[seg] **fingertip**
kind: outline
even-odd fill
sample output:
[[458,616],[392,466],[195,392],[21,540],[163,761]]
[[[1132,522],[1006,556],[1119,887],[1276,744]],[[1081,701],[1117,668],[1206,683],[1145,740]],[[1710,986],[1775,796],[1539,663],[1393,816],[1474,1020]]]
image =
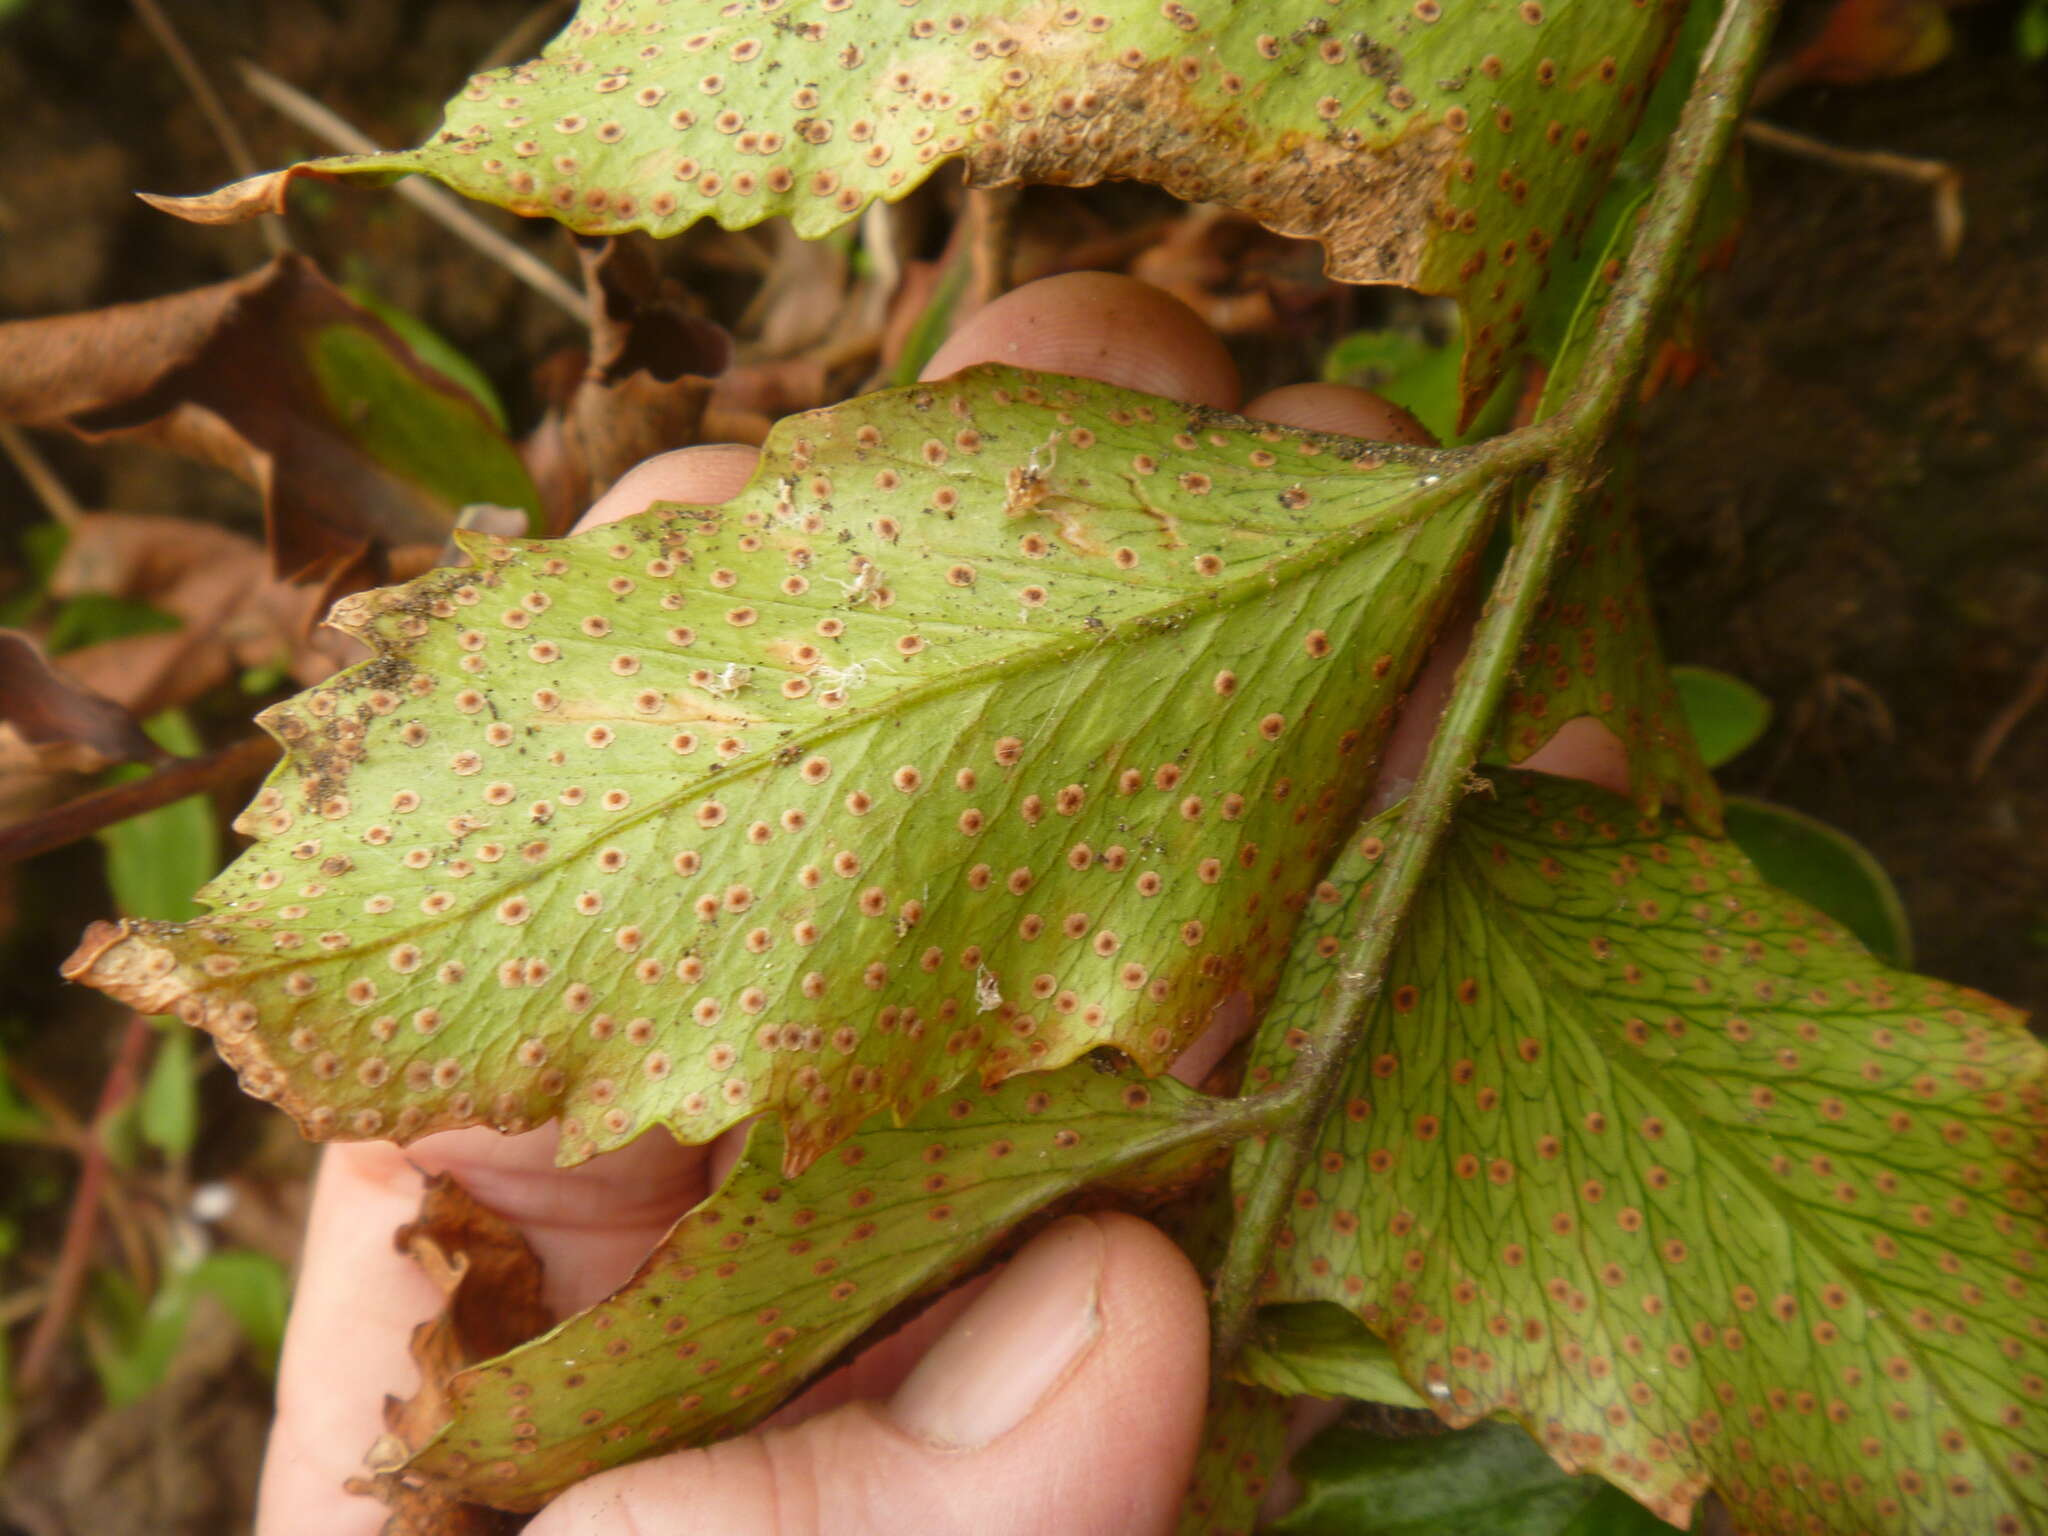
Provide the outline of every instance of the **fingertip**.
[[1411,412],[1371,391],[1338,384],[1313,382],[1288,385],[1262,394],[1242,408],[1246,416],[1300,429],[1340,434],[1377,441],[1427,447],[1437,446],[1434,436]]
[[986,362],[1088,378],[1134,390],[1223,409],[1233,409],[1242,395],[1237,369],[1223,343],[1192,309],[1163,291],[1118,273],[1077,272],[1042,279],[1011,291],[978,312],[941,346],[922,373],[931,380]]
[[1469,611],[1453,617],[1439,633],[1411,683],[1383,747],[1374,786],[1368,801],[1369,812],[1377,814],[1405,797],[1412,788],[1435,735],[1459,668],[1471,644],[1474,621]]
[[1582,781],[1624,795],[1630,794],[1631,779],[1628,749],[1618,736],[1601,721],[1588,715],[1566,721],[1548,741],[1519,766],[1529,770]]
[[[1378,775],[1368,803],[1371,812],[1383,811],[1409,794],[1421,769],[1474,634],[1475,619],[1469,610],[1453,618],[1440,633],[1410,687],[1382,751]],[[1624,795],[1630,793],[1631,777],[1628,749],[1618,736],[1598,719],[1584,715],[1565,722],[1542,747],[1516,766],[1526,770],[1579,780]]]
[[1137,1357],[1131,1364],[1159,1382],[1170,1376],[1180,1388],[1177,1399],[1198,1426],[1207,1383],[1209,1311],[1206,1287],[1185,1252],[1157,1226],[1125,1213],[1109,1212],[1092,1217],[1103,1230],[1106,1250],[1103,1302],[1110,1330],[1123,1336]]
[[637,514],[656,502],[677,502],[696,505],[716,505],[735,497],[748,482],[760,457],[758,449],[738,444],[713,444],[675,450],[643,461],[625,474],[581,516],[573,531],[580,532]]
[[[569,1490],[534,1521],[529,1536],[671,1527],[686,1516],[693,1530],[828,1530],[835,1536],[880,1536],[905,1531],[973,1531],[982,1536],[1132,1536],[1170,1530],[1193,1467],[1207,1394],[1207,1315],[1202,1283],[1184,1254],[1158,1230],[1132,1217],[1109,1214],[1061,1221],[1035,1237],[933,1347],[941,1371],[963,1377],[940,1390],[920,1387],[927,1413],[943,1403],[942,1420],[994,1427],[1008,1415],[976,1397],[1015,1399],[1017,1371],[1034,1372],[1027,1332],[1055,1345],[1081,1339],[1079,1357],[1050,1376],[1020,1420],[972,1449],[950,1435],[930,1436],[903,1421],[900,1403],[852,1402],[790,1428],[773,1429],[611,1471]],[[1079,1329],[1058,1319],[1066,1305],[1094,1310],[1094,1325]]]
[[1101,1464],[1107,1451],[1126,1471],[1112,1523],[1082,1495],[1056,1513],[1058,1530],[1153,1530],[1169,1522],[1192,1469],[1207,1395],[1208,1315],[1205,1287],[1184,1252],[1159,1229],[1132,1216],[1114,1212],[1066,1218],[1037,1234],[940,1338],[888,1405],[887,1416],[914,1444],[952,1454],[972,1448],[976,1464],[962,1489],[1018,1483],[1049,1464],[1070,1467],[1077,1482],[1093,1485],[1113,1468]]
[[1255,1020],[1250,995],[1242,990],[1234,990],[1213,1008],[1207,1024],[1175,1059],[1168,1073],[1187,1086],[1198,1088],[1238,1043],[1250,1034]]
[[393,1244],[394,1231],[419,1217],[423,1172],[448,1172],[488,1208],[520,1228],[539,1259],[545,1302],[559,1316],[590,1305],[623,1284],[671,1224],[702,1196],[704,1148],[681,1146],[657,1128],[620,1150],[567,1170],[555,1166],[556,1131],[552,1125],[512,1137],[478,1127],[426,1136],[406,1148],[383,1142],[335,1144],[323,1153],[279,1371],[278,1410],[262,1474],[258,1536],[372,1536],[385,1523],[378,1505],[340,1493],[381,1425],[380,1405],[389,1393],[407,1391],[418,1375],[409,1344],[417,1324],[435,1314],[445,1300],[418,1264]]

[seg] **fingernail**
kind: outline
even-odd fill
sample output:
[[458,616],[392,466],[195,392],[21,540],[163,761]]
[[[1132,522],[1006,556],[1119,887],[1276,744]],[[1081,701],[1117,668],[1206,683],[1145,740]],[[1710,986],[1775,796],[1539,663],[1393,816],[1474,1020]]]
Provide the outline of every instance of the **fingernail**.
[[1022,1422],[1100,1335],[1099,1289],[1106,1247],[1101,1229],[1088,1218],[1072,1217],[1055,1224],[1026,1247],[924,1356],[891,1400],[890,1414],[905,1431],[943,1449],[973,1449],[990,1443]]

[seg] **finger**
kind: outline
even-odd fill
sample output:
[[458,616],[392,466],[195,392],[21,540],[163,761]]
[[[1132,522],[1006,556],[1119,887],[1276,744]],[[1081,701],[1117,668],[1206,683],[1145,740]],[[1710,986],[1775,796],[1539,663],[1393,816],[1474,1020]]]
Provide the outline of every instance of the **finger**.
[[1623,795],[1631,793],[1631,777],[1627,749],[1617,735],[1601,721],[1592,717],[1579,717],[1565,722],[1547,743],[1520,764],[1521,768],[1587,782]]
[[1002,1271],[995,1268],[969,1279],[938,1297],[908,1322],[789,1400],[766,1421],[769,1426],[796,1425],[848,1403],[892,1395],[926,1353]]
[[[1233,407],[1241,394],[1235,366],[1221,342],[1190,308],[1160,290],[1118,274],[1083,272],[1044,279],[1012,291],[977,313],[940,347],[923,372],[926,379],[938,378],[979,363],[992,362],[1095,379],[1133,389],[1225,408]],[[752,472],[759,454],[738,444],[681,449],[637,465],[578,521],[579,531],[637,513],[656,500],[716,504],[738,493]]]
[[[1373,811],[1385,810],[1411,792],[1473,636],[1474,621],[1469,613],[1447,625],[1419,672],[1391,729],[1369,804]],[[1631,783],[1627,748],[1611,730],[1596,718],[1583,717],[1567,721],[1544,746],[1518,766],[1526,769],[1584,781],[1626,795]]]
[[721,444],[680,449],[648,459],[627,472],[579,519],[573,531],[579,532],[633,515],[655,502],[670,501],[699,505],[717,505],[734,497],[744,486],[759,459],[758,450],[743,445]]
[[416,1264],[394,1247],[393,1232],[417,1216],[425,1172],[450,1172],[487,1206],[519,1225],[544,1265],[546,1301],[557,1316],[581,1309],[617,1288],[681,1212],[702,1196],[704,1148],[684,1148],[657,1130],[619,1151],[569,1170],[553,1167],[555,1131],[549,1127],[512,1138],[479,1129],[428,1137],[405,1150],[383,1143],[337,1145],[323,1157],[279,1373],[277,1415],[263,1473],[258,1530],[266,1536],[370,1536],[382,1527],[381,1507],[340,1493],[382,1427],[379,1409],[386,1393],[406,1394],[418,1379],[407,1348],[413,1327],[438,1311],[443,1300]]
[[1437,446],[1434,436],[1409,411],[1370,391],[1329,383],[1300,383],[1268,391],[1243,407],[1243,415],[1307,430],[1335,433],[1381,441],[1428,447]]
[[1139,391],[1232,410],[1242,394],[1236,367],[1221,341],[1188,306],[1152,286],[1115,273],[1078,272],[1042,279],[1014,290],[977,312],[939,348],[922,373],[925,379],[941,378],[977,363],[990,362],[1093,379]]
[[1207,1323],[1201,1284],[1184,1255],[1156,1229],[1127,1216],[1064,1220],[1034,1240],[932,1348],[888,1403],[855,1403],[803,1423],[617,1470],[570,1489],[528,1526],[528,1536],[615,1536],[619,1532],[719,1531],[761,1536],[896,1536],[902,1532],[975,1532],[979,1536],[1150,1536],[1170,1529],[1192,1466],[1205,1398]]
[[1309,1396],[1296,1396],[1289,1401],[1282,1456],[1259,1506],[1260,1528],[1278,1521],[1291,1512],[1301,1499],[1304,1489],[1292,1466],[1297,1453],[1324,1430],[1339,1421],[1351,1405],[1345,1398],[1326,1399]]

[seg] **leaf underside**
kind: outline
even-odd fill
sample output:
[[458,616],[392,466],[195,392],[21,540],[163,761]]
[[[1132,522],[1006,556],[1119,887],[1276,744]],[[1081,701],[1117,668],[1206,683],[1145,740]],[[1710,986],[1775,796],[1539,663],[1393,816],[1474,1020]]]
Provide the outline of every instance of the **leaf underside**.
[[[1632,426],[1625,425],[1603,445],[1597,489],[1586,498],[1516,659],[1513,683],[1487,751],[1491,759],[1513,765],[1526,761],[1575,719],[1595,719],[1619,739],[1626,753],[1629,792],[1646,815],[1674,803],[1702,830],[1721,832],[1721,800],[1665,660],[1650,600],[1640,534]],[[1535,414],[1541,420],[1566,409],[1584,375],[1595,340],[1631,248],[1648,192],[1623,185],[1604,201],[1577,257],[1559,267],[1560,293],[1536,311],[1535,350],[1548,369]],[[1660,155],[1686,92],[1667,78],[1629,151],[1630,157]],[[1677,47],[1681,77],[1695,73],[1717,6],[1689,13]]]
[[560,1117],[564,1163],[622,1145],[656,1122],[695,1144],[767,1108],[785,1118],[793,1171],[882,1105],[903,1116],[968,1073],[989,1083],[1112,1044],[1158,1072],[1231,989],[1268,990],[1320,868],[1352,825],[1394,702],[1484,537],[1483,477],[1458,459],[1293,432],[1080,381],[987,369],[785,421],[746,491],[722,509],[660,509],[556,543],[472,541],[477,565],[343,601],[330,621],[372,643],[379,657],[264,715],[288,755],[239,824],[257,843],[201,894],[213,915],[189,925],[101,925],[67,971],[150,1012],[172,1011],[212,1032],[249,1091],[281,1104],[313,1138],[400,1138],[477,1122],[512,1131]]
[[[1703,831],[1721,832],[1721,801],[1664,658],[1649,598],[1638,519],[1633,425],[1625,424],[1603,444],[1597,492],[1585,499],[1543,602],[1525,634],[1509,696],[1489,748],[1489,757],[1512,765],[1524,762],[1573,720],[1591,717],[1617,736],[1626,751],[1629,792],[1646,815],[1674,803]],[[1704,2],[1687,10],[1673,43],[1672,58],[1625,153],[1619,182],[1602,201],[1573,258],[1557,265],[1557,286],[1535,313],[1531,350],[1547,370],[1534,415],[1541,420],[1565,411],[1581,381],[1633,245],[1649,195],[1648,177],[1662,160],[1721,14],[1721,5]],[[1717,171],[1716,221],[1695,238],[1719,244],[1733,237],[1724,221],[1740,203],[1739,192]]]
[[1258,1527],[1258,1510],[1285,1463],[1289,1399],[1262,1388],[1226,1380],[1212,1386],[1192,1479],[1176,1529],[1180,1536],[1251,1536]]
[[[1824,917],[1763,885],[1735,846],[1634,814],[1622,799],[1540,775],[1497,773],[1497,799],[1469,798],[1439,864],[1418,899],[1355,1068],[1277,1252],[1271,1299],[1341,1301],[1388,1338],[1404,1374],[1454,1424],[1504,1410],[1524,1422],[1568,1470],[1595,1470],[1675,1522],[1711,1482],[1745,1531],[2024,1533],[2048,1520],[2048,1311],[2042,1300],[2044,1055],[2012,1011],[1977,994],[1887,969]],[[1284,1070],[1326,985],[1348,894],[1373,876],[1392,820],[1347,851],[1297,944],[1300,957],[1261,1039],[1253,1080]],[[1239,1177],[1251,1177],[1261,1157],[1246,1147]]]
[[197,198],[152,200],[189,218],[218,223],[277,209],[295,175],[383,182],[415,172],[523,214],[552,216],[583,233],[677,233],[705,216],[734,229],[780,215],[813,239],[853,219],[875,198],[902,198],[944,161],[961,159],[976,183],[1150,181],[1187,200],[1229,204],[1281,232],[1322,241],[1333,276],[1457,296],[1465,311],[1464,411],[1475,413],[1520,347],[1554,252],[1574,248],[1644,105],[1684,8],[1682,0],[1523,0],[1520,4],[1427,0],[1300,0],[1257,6],[1123,0],[1045,5],[1030,14],[986,0],[941,7],[860,0],[750,0],[716,9],[651,0],[589,0],[539,60],[473,77],[428,143],[410,151],[320,159]]
[[1626,448],[1609,448],[1607,480],[1585,506],[1517,658],[1514,685],[1507,696],[1490,750],[1511,764],[1523,762],[1555,737],[1562,725],[1579,718],[1594,718],[1616,735],[1627,752],[1630,795],[1645,814],[1675,803],[1696,827],[1715,834],[1722,830],[1722,799],[1698,747],[1665,660],[1651,605],[1636,511],[1632,465]]
[[[928,1106],[907,1125],[870,1124],[796,1180],[785,1179],[775,1126],[762,1121],[723,1187],[677,1224],[620,1291],[529,1344],[455,1375],[446,1384],[447,1420],[397,1475],[441,1494],[518,1511],[537,1508],[566,1486],[614,1465],[731,1435],[754,1424],[896,1309],[970,1271],[1033,1213],[1087,1185],[1096,1200],[1156,1201],[1217,1165],[1220,1149],[1172,1128],[1185,1120],[1197,1096],[1169,1080],[1148,1082],[1089,1063]],[[1179,1149],[1144,1154],[1170,1135]]]

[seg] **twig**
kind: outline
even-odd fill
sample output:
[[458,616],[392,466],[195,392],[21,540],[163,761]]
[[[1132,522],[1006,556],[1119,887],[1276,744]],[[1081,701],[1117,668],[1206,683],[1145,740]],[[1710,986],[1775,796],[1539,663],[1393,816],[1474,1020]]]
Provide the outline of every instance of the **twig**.
[[83,508],[23,431],[11,423],[0,422],[0,448],[30,487],[53,520],[66,527],[75,526],[83,515]]
[[1690,237],[1710,196],[1711,172],[1726,156],[1783,0],[1736,0],[1723,11],[1638,227],[1634,244],[1586,360],[1581,385],[1554,420],[1531,429],[1534,435],[1553,429],[1561,446],[1583,460],[1595,454],[1639,393],[1639,383],[1663,313],[1668,309],[1691,257]]
[[[578,320],[587,324],[590,312],[585,297],[560,274],[534,254],[477,218],[455,195],[430,182],[412,176],[395,184],[397,192],[482,254],[492,259]],[[379,147],[332,111],[252,61],[243,60],[238,67],[250,92],[338,151],[360,154],[375,153]]]
[[970,188],[967,193],[967,216],[973,278],[968,297],[969,306],[977,310],[1005,294],[1012,286],[1016,226],[1023,193],[1020,187]]
[[878,197],[862,214],[859,228],[861,244],[872,264],[873,290],[877,303],[871,307],[879,309],[898,290],[903,278],[904,262],[897,231],[902,212],[900,205]]
[[280,754],[276,742],[267,735],[254,735],[203,755],[179,759],[148,776],[89,794],[0,829],[0,866],[8,865],[78,840],[104,828],[192,795],[246,780],[264,770]]
[[1965,227],[1961,172],[1947,162],[1877,150],[1857,150],[1834,145],[1816,137],[1751,118],[1742,126],[1745,139],[1762,146],[1846,172],[1908,181],[1931,188],[1937,244],[1944,259],[1952,260],[1959,251]]
[[7,1330],[37,1313],[45,1306],[48,1293],[47,1286],[33,1285],[0,1298],[0,1331]]
[[556,29],[574,4],[574,0],[545,0],[508,32],[478,63],[476,72],[484,72],[522,61],[535,52],[537,47],[548,34]]
[[1528,627],[1545,593],[1584,497],[1598,484],[1597,457],[1639,386],[1660,315],[1670,298],[1713,179],[1708,173],[1727,151],[1776,18],[1779,0],[1732,0],[1721,20],[1671,144],[1627,263],[1589,354],[1583,381],[1557,416],[1503,440],[1484,458],[1509,478],[1540,467],[1543,473],[1505,569],[1496,584],[1432,745],[1360,917],[1337,962],[1337,980],[1289,1077],[1272,1096],[1287,1103],[1282,1130],[1272,1137],[1215,1279],[1213,1345],[1219,1375],[1233,1363],[1252,1325],[1259,1286],[1294,1194],[1364,1033],[1403,924],[1466,789],[1471,767],[1485,743]]
[[8,1061],[3,1065],[7,1079],[32,1108],[50,1122],[52,1129],[42,1141],[55,1149],[76,1152],[88,1129],[71,1110],[60,1093],[17,1061]]
[[35,1392],[48,1372],[81,1293],[90,1264],[103,1188],[107,1179],[109,1160],[102,1133],[108,1121],[133,1095],[155,1033],[147,1018],[135,1013],[130,1020],[102,1088],[85,1149],[57,1263],[46,1293],[47,1300],[23,1353],[15,1385],[23,1396]]
[[111,1235],[139,1295],[153,1295],[162,1277],[165,1262],[174,1251],[169,1216],[154,1192],[144,1190],[142,1199],[135,1198],[129,1187],[134,1178],[125,1169],[112,1168],[103,1190],[103,1212],[111,1230]]
[[[257,174],[261,167],[216,90],[156,0],[130,0],[134,10],[149,29],[192,94],[221,145],[236,176],[241,179]],[[292,248],[287,228],[281,219],[261,220],[263,237],[273,254],[281,254]]]
[[1968,780],[1973,783],[1980,781],[1988,771],[1991,761],[2017,726],[2048,697],[2048,652],[2044,652],[2030,670],[2016,695],[1992,717],[1973,748],[1968,761]]

